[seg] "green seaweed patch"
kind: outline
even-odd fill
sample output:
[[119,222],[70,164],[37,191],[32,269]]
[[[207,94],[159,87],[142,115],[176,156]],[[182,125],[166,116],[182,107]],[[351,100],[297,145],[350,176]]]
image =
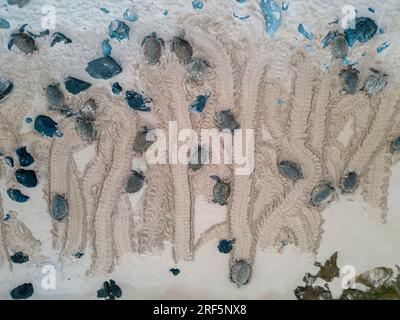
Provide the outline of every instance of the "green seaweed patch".
[[320,271],[318,272],[316,276],[326,281],[327,282],[331,282],[334,278],[339,277],[340,270],[339,269],[337,265],[337,258],[338,252],[335,252],[325,263],[323,266],[318,262],[313,263],[315,266],[320,267]]
[[306,285],[305,287],[300,286],[295,289],[294,293],[297,299],[302,300],[330,300],[332,299],[332,295],[328,286],[328,285],[323,286],[325,287],[317,286]]

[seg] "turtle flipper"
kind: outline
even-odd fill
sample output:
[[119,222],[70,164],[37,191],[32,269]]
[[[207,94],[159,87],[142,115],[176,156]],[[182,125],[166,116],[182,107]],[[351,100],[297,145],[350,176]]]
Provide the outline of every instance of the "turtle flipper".
[[22,33],[24,33],[26,28],[28,25],[29,24],[24,24],[19,28],[19,32]]
[[211,178],[217,182],[221,182],[221,181],[220,177],[216,176],[217,175],[213,175],[209,177]]
[[149,40],[149,36],[147,36],[144,38],[143,39],[141,43],[142,48],[147,40],[148,38]]
[[13,46],[15,41],[13,40],[15,39],[11,39],[8,43],[7,47],[9,51],[10,49],[11,51],[12,46]]
[[159,40],[164,49],[165,49],[165,41],[161,38],[159,38]]

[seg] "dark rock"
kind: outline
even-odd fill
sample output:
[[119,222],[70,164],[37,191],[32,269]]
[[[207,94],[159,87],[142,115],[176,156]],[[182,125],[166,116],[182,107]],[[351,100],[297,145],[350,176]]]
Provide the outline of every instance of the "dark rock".
[[102,47],[103,55],[106,56],[110,56],[112,52],[112,48],[108,39],[102,42]]
[[219,252],[220,252],[225,254],[230,253],[233,248],[233,245],[235,241],[233,240],[232,240],[223,239],[219,241],[218,248]]
[[17,189],[13,189],[9,188],[7,191],[8,196],[14,201],[21,203],[23,203],[27,202],[30,198],[30,197],[24,194],[19,190]]
[[62,43],[66,44],[72,43],[72,40],[63,34],[59,32],[54,32],[56,33],[53,33],[50,43],[51,48],[52,47],[57,43],[64,42]]
[[130,28],[125,22],[118,20],[113,20],[115,21],[111,21],[109,25],[109,30],[108,28],[110,38],[115,38],[119,40],[120,41],[124,39],[129,39],[129,36]]
[[151,109],[147,104],[152,102],[152,99],[141,94],[133,90],[129,91],[126,91],[126,99],[130,108],[134,109],[132,110],[147,112],[151,111]]
[[217,126],[218,126],[220,130],[228,129],[232,131],[239,128],[239,125],[236,120],[231,110],[227,109],[216,113],[216,118]]
[[9,29],[11,27],[10,23],[6,20],[2,18],[0,18],[0,29]]
[[38,182],[35,171],[32,170],[18,169],[15,174],[16,175],[16,179],[19,183],[28,188],[32,188],[37,186]]
[[21,8],[28,4],[30,0],[7,0],[7,3],[10,5],[18,5],[19,8]]
[[56,194],[52,197],[51,206],[51,210],[50,215],[51,213],[52,218],[58,221],[62,221],[68,214],[68,203],[67,199],[63,196],[58,194]]
[[288,179],[294,181],[296,181],[303,178],[302,172],[300,167],[295,163],[291,161],[285,160],[281,160],[283,161],[278,162],[278,169],[280,173],[281,174]]
[[60,136],[62,135],[58,129],[57,126],[58,124],[49,117],[44,115],[40,115],[36,117],[34,125],[34,129],[39,133],[44,136],[51,137],[56,136]]
[[31,297],[34,292],[33,285],[30,283],[25,283],[13,289],[10,293],[11,298],[14,299],[18,300],[22,299],[26,299],[30,297]]
[[67,77],[64,81],[64,85],[67,91],[74,95],[76,95],[80,93],[81,92],[86,90],[92,86],[91,84],[82,80],[72,77]]
[[120,65],[110,56],[106,56],[89,62],[87,68],[85,69],[88,73],[91,76],[96,79],[102,79],[106,80],[111,78],[121,73],[122,69]]
[[202,112],[204,109],[209,97],[210,97],[210,94],[206,95],[198,95],[194,101],[190,104],[189,108],[189,112]]
[[175,276],[177,276],[180,272],[181,271],[177,268],[171,268],[169,271]]
[[122,91],[123,89],[118,82],[114,82],[116,83],[113,83],[112,87],[112,91],[114,95],[119,95]]
[[25,167],[29,166],[34,163],[35,160],[34,159],[32,155],[27,151],[27,147],[23,146],[25,147],[21,147],[16,150],[16,154],[18,155],[19,159],[20,166]]
[[25,263],[29,261],[29,256],[24,254],[23,252],[18,252],[11,256],[10,258],[12,262],[17,264],[21,264]]
[[344,32],[345,37],[349,46],[352,47],[357,40],[362,43],[364,43],[371,39],[376,35],[378,28],[376,22],[372,19],[368,17],[357,17],[355,23],[355,29],[346,29]]
[[122,295],[122,291],[120,287],[118,286],[114,280],[110,279],[109,284],[110,282],[110,288],[111,294],[113,297],[120,298]]

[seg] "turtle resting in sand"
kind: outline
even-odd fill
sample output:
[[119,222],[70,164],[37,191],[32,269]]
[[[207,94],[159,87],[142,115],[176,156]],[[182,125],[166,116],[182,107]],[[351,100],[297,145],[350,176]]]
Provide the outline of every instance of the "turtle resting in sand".
[[14,44],[18,49],[26,54],[31,54],[37,51],[38,51],[35,41],[31,36],[24,32],[25,26],[25,25],[20,28],[18,33],[15,33],[11,34],[11,39],[8,44],[8,48],[10,51]]
[[192,83],[197,84],[201,83],[204,80],[207,66],[208,67],[210,67],[209,63],[206,60],[198,58],[193,58],[189,64],[187,66],[187,80]]
[[342,34],[337,31],[329,31],[328,33],[322,41],[324,45],[323,46],[324,48],[331,44],[331,52],[333,57],[338,59],[342,59],[346,57],[348,52],[348,44],[344,34]]
[[236,260],[231,268],[231,274],[230,272],[231,281],[235,283],[239,287],[248,283],[250,278],[251,272],[251,267],[248,262],[244,261],[246,260],[240,259],[242,260]]
[[386,87],[388,83],[386,79],[388,75],[381,72],[373,68],[369,69],[373,72],[370,76],[364,83],[363,88],[360,90],[364,91],[370,96],[374,95],[380,92]]
[[235,118],[235,117],[231,110],[227,109],[228,110],[223,110],[216,113],[216,123],[219,129],[221,130],[228,129],[232,131],[236,129],[239,129],[239,125]]
[[137,171],[135,170],[129,175],[126,187],[126,192],[129,193],[135,193],[139,191],[143,186],[144,185],[145,177],[141,171]]
[[300,167],[295,163],[291,161],[285,160],[283,160],[278,162],[278,169],[281,175],[282,175],[290,180],[295,181],[296,181],[303,178],[302,172]]
[[311,194],[310,205],[313,206],[320,206],[329,202],[333,200],[335,190],[331,185],[331,184],[326,182],[322,182],[316,186],[312,191]]
[[162,54],[162,50],[164,47],[164,41],[162,38],[158,38],[155,32],[152,32],[150,35],[145,37],[142,41],[141,45],[143,48],[144,54],[148,63],[152,65],[159,63]]
[[144,126],[140,126],[137,132],[134,143],[133,148],[133,150],[139,154],[141,154],[145,153],[154,142],[150,138],[151,134],[150,133],[148,138],[148,133],[152,130]]
[[343,193],[351,193],[357,188],[358,184],[358,176],[356,172],[350,171],[349,172],[345,174],[342,178],[340,185],[340,187]]
[[75,120],[75,129],[82,138],[90,144],[95,140],[96,136],[96,131],[94,121],[91,121],[84,118],[80,116],[77,116]]
[[84,102],[80,110],[80,113],[81,117],[88,121],[93,121],[96,119],[96,115],[98,107],[98,106],[95,100],[91,98]]
[[222,206],[227,204],[229,196],[230,196],[231,188],[229,183],[220,179],[218,176],[214,175],[210,177],[215,180],[217,182],[214,186],[213,191],[213,198],[212,202],[218,204]]
[[177,37],[174,37],[171,46],[171,52],[174,52],[181,63],[186,64],[188,64],[192,59],[193,51],[192,47],[188,41],[184,39],[185,34],[186,33],[182,30]]
[[390,151],[392,154],[396,154],[400,153],[400,137],[397,137],[397,138],[393,140],[390,144]]
[[65,97],[63,93],[60,89],[60,83],[53,83],[48,86],[46,90],[46,94],[47,100],[51,109],[57,110],[61,109],[64,105],[65,101]]
[[359,81],[359,74],[361,73],[350,65],[345,69],[342,69],[339,73],[339,75],[342,81],[343,87],[343,94],[354,94],[357,92]]
[[51,209],[50,213],[52,218],[58,221],[62,221],[68,214],[68,202],[66,198],[62,195],[58,194],[54,194],[51,200]]
[[190,168],[194,171],[196,171],[200,169],[203,165],[205,163],[206,157],[205,150],[199,145],[196,151],[190,154],[190,157],[188,163],[189,168]]

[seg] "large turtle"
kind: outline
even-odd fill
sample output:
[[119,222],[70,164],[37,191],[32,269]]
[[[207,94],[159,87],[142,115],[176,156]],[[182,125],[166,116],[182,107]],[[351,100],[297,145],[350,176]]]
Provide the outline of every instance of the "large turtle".
[[335,190],[329,182],[322,182],[316,186],[312,191],[311,194],[310,205],[313,206],[320,206],[329,202],[333,200]]
[[18,49],[26,54],[31,54],[37,51],[38,51],[35,41],[31,36],[24,32],[26,25],[23,25],[19,30],[19,31],[20,32],[11,34],[11,38],[8,44],[8,48],[10,51],[12,47],[15,43],[15,45]]
[[84,102],[80,110],[80,114],[82,118],[86,119],[88,121],[93,121],[96,119],[96,115],[98,107],[98,106],[95,100],[91,98]]
[[340,185],[340,187],[343,193],[351,193],[357,188],[359,180],[358,177],[357,173],[353,171],[349,171],[343,176]]
[[144,54],[146,58],[148,63],[152,65],[160,63],[159,62],[162,54],[162,50],[164,47],[164,41],[162,38],[158,38],[155,32],[152,32],[151,34],[145,37],[142,41],[141,45],[143,48]]
[[364,87],[360,90],[364,91],[370,96],[374,95],[380,92],[386,87],[387,83],[388,83],[386,79],[388,75],[381,72],[373,68],[369,69],[373,72],[368,79],[364,82]]
[[213,191],[213,203],[216,203],[222,206],[226,205],[228,201],[229,195],[230,197],[231,188],[229,183],[220,179],[220,177],[214,175],[210,177],[215,180],[217,182],[214,186]]
[[230,275],[232,282],[237,283],[235,284],[239,287],[248,283],[250,278],[251,272],[251,268],[250,264],[246,261],[242,259],[235,261],[231,268],[231,272]]
[[204,80],[207,66],[208,67],[210,67],[209,63],[206,60],[198,58],[193,58],[187,66],[187,80],[192,83],[197,84],[201,83]]
[[331,44],[331,52],[333,57],[335,58],[342,59],[346,57],[348,52],[348,44],[344,34],[340,33],[337,31],[329,31],[322,41],[323,45],[324,48]]
[[350,65],[345,69],[342,69],[339,73],[339,75],[342,81],[343,87],[343,92],[341,92],[345,94],[347,93],[352,94],[356,93],[357,89],[358,89],[359,77],[359,70]]
[[234,115],[231,110],[227,109],[217,112],[216,113],[216,123],[220,130],[228,129],[232,131],[239,128],[240,127],[237,121],[236,120]]
[[296,181],[303,178],[302,172],[300,167],[295,163],[291,161],[285,160],[283,160],[278,162],[277,166],[280,173],[282,175],[288,179],[294,181]]
[[64,106],[65,101],[65,97],[63,93],[60,89],[60,83],[54,83],[47,86],[46,93],[47,100],[51,109],[59,110],[60,109]]
[[184,30],[182,30],[177,37],[174,37],[171,46],[171,52],[174,52],[178,58],[180,62],[184,64],[188,64],[192,59],[193,51],[192,47],[188,41],[184,39],[185,35],[185,34]]
[[52,218],[58,221],[62,221],[68,214],[68,202],[65,196],[63,195],[58,194],[54,194],[51,200],[51,208],[50,213]]
[[129,193],[135,193],[139,191],[143,186],[144,185],[145,177],[141,171],[137,171],[135,170],[129,175],[126,187],[126,192]]

